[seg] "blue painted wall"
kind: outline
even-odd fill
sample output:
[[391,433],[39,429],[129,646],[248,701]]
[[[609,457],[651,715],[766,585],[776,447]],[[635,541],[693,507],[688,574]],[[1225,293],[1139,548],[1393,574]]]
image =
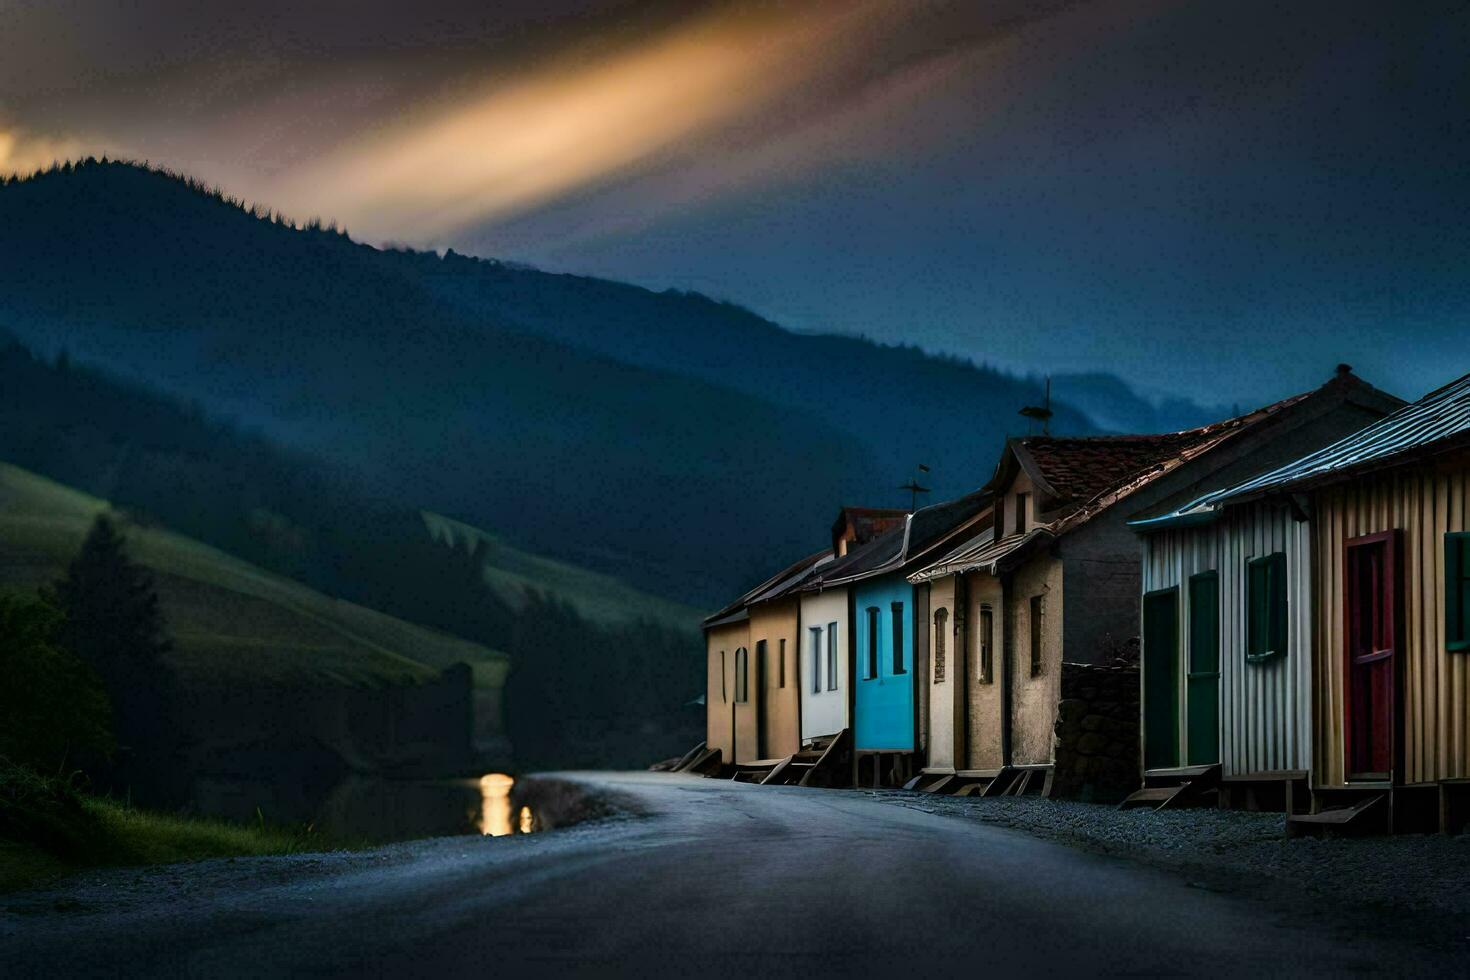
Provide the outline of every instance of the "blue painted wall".
[[[897,573],[860,583],[855,586],[856,626],[854,648],[856,652],[855,743],[858,749],[912,751],[915,747],[914,667],[913,658],[913,586]],[[902,603],[903,672],[896,674],[893,647],[893,603]],[[868,609],[877,608],[877,675],[870,678]]]

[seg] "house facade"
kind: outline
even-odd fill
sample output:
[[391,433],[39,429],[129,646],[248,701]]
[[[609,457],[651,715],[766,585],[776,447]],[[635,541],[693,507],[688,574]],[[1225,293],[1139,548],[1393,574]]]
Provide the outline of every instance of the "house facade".
[[839,586],[820,590],[801,592],[798,597],[801,628],[800,733],[803,744],[822,738],[833,736],[850,727],[851,660],[849,626],[848,589]]
[[[1310,517],[1312,604],[1306,608],[1313,631],[1313,644],[1300,653],[1310,660],[1311,778],[1315,810],[1337,799],[1391,800],[1387,820],[1395,828],[1417,820],[1414,829],[1460,829],[1470,815],[1459,780],[1470,778],[1470,667],[1470,498],[1470,379],[1469,375],[1331,445],[1230,489],[1216,505],[1230,508],[1272,502]],[[1343,810],[1291,818],[1303,822],[1335,819]]]
[[[947,649],[963,651],[964,669],[930,675],[931,774],[962,774],[980,781],[1017,777],[1015,770],[1049,770],[1056,758],[1059,704],[1076,665],[1097,667],[1128,655],[1142,618],[1143,572],[1137,537],[1127,524],[1130,515],[1169,510],[1212,486],[1228,485],[1269,465],[1274,445],[1299,447],[1298,438],[1326,442],[1323,427],[1352,425],[1333,414],[1350,392],[1366,391],[1370,400],[1382,394],[1347,377],[1311,392],[1211,426],[1163,435],[1074,438],[1032,437],[1010,440],[988,489],[994,494],[995,517],[991,530],[965,542],[910,576],[911,583],[929,585],[933,608],[947,632]],[[1118,779],[1137,771],[1133,748],[1119,749],[1126,760]],[[956,690],[953,677],[964,676],[967,691]]]

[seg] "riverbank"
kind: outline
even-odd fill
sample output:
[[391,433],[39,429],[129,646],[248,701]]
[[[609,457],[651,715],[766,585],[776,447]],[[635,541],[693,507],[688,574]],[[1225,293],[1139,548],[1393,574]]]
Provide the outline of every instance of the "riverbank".
[[[45,778],[7,768],[0,776],[0,894],[42,888],[88,872],[106,873],[105,868],[154,870],[208,860],[333,855],[392,850],[396,842],[323,833],[311,825],[273,826],[262,820],[254,824],[152,812],[78,793],[62,780]],[[492,827],[483,817],[458,821],[482,835],[542,832],[635,813],[633,802],[595,792],[568,780],[533,777],[515,781],[506,801],[505,828]],[[473,833],[442,837],[447,840],[462,840]],[[425,832],[423,838],[444,836]]]

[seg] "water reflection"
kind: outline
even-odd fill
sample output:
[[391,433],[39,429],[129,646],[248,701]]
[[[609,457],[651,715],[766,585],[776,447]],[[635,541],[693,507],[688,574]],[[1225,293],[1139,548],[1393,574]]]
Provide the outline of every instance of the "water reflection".
[[480,819],[478,825],[481,834],[491,836],[504,836],[512,834],[510,792],[515,780],[506,774],[493,773],[482,776],[480,780],[481,804]]

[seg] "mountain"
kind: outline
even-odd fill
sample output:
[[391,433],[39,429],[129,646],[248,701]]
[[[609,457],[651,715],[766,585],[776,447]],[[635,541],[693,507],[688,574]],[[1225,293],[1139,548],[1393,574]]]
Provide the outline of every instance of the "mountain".
[[1172,432],[1205,425],[1241,414],[1241,407],[1223,405],[1205,406],[1188,399],[1170,397],[1153,400],[1145,398],[1115,375],[1097,372],[1054,375],[1052,379],[1052,394],[1080,410],[1103,431],[1114,433]]
[[[955,360],[849,338],[792,334],[742,309],[690,294],[666,293],[453,255],[375,249],[318,226],[300,227],[171,175],[128,164],[91,161],[0,185],[0,322],[34,349],[69,354],[241,422],[278,442],[340,465],[364,493],[487,528],[516,546],[683,601],[709,605],[766,574],[771,563],[813,548],[840,503],[890,504],[918,461],[932,466],[935,498],[968,490],[986,479],[1002,437],[1023,427],[1017,409],[1040,398],[1037,383]],[[1054,431],[1094,431],[1086,417],[1060,402]]]

